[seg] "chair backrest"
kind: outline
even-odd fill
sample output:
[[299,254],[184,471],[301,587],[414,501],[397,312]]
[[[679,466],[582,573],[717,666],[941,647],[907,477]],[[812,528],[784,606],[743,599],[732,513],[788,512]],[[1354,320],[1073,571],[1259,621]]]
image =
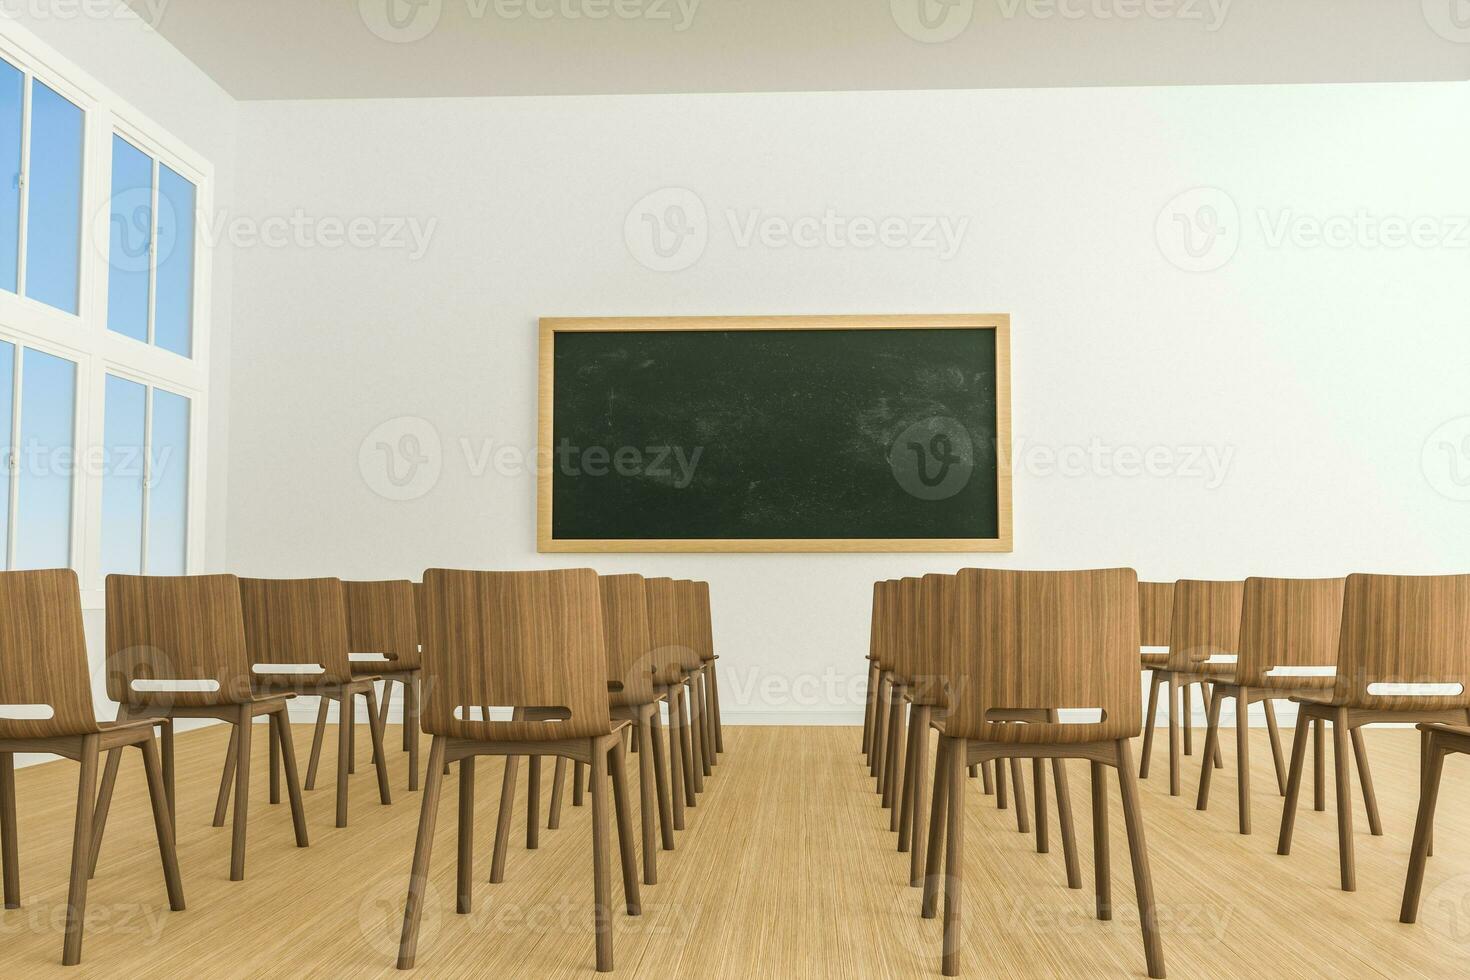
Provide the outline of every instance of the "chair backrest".
[[913,669],[910,681],[910,695],[914,704],[934,707],[943,705],[945,693],[944,652],[945,632],[953,599],[955,575],[931,573],[921,578],[918,608],[919,629],[913,656]]
[[[1405,711],[1438,711],[1470,707],[1470,575],[1404,576],[1354,574],[1346,578],[1334,702],[1352,707]],[[1405,692],[1369,693],[1373,684],[1460,684],[1460,693],[1426,696]]]
[[1174,587],[1167,668],[1172,671],[1188,672],[1198,670],[1198,665],[1216,655],[1237,655],[1239,649],[1241,616],[1244,588],[1244,581],[1218,581],[1180,580]]
[[897,581],[894,624],[891,649],[892,668],[900,681],[906,685],[910,683],[915,672],[916,662],[915,655],[919,640],[921,579],[916,577],[905,577]]
[[344,581],[342,585],[347,621],[347,639],[349,652],[359,654],[378,653],[388,658],[392,664],[382,665],[383,669],[396,671],[416,669],[420,664],[415,589],[412,582],[402,581]]
[[[591,569],[503,572],[428,569],[424,574],[423,670],[426,685],[421,727],[430,734],[489,741],[536,741],[603,736],[611,732],[601,595],[596,573]],[[486,719],[477,708],[534,708],[537,720],[510,721]]]
[[664,686],[680,683],[685,669],[699,666],[700,660],[690,618],[686,613],[686,591],[680,582],[666,577],[644,579],[648,613],[648,623],[657,684]]
[[609,682],[609,699],[613,705],[640,705],[653,702],[656,698],[654,687],[657,679],[657,664],[653,656],[653,646],[650,638],[647,594],[643,576],[636,574],[598,576]]
[[52,709],[50,718],[0,718],[0,737],[21,739],[94,733],[99,730],[95,717],[77,576],[70,569],[0,572],[0,706],[25,707],[47,705]]
[[695,618],[694,636],[699,642],[697,649],[702,661],[707,662],[713,660],[715,656],[713,641],[709,583],[696,580],[693,584],[693,610]]
[[[107,693],[112,700],[137,707],[208,706],[244,703],[252,698],[253,684],[246,646],[239,580],[230,574],[173,577],[112,575],[106,578],[106,629]],[[183,690],[169,681],[195,682],[193,688],[216,684],[215,690]]]
[[890,670],[891,654],[890,650],[893,625],[896,580],[882,580],[874,583],[870,629],[870,658],[876,662],[881,670]]
[[[1130,569],[1049,572],[966,569],[957,573],[945,648],[946,670],[949,676],[947,735],[980,740],[1017,743],[1076,743],[1127,738],[1138,735],[1142,724],[1141,688],[1138,677],[1138,602],[1136,573]],[[996,719],[1019,710],[1102,709],[1097,722],[1004,724]]]
[[1174,589],[1174,583],[1140,582],[1139,587],[1141,646],[1169,647]]
[[1281,682],[1281,678],[1267,678],[1270,672],[1277,667],[1334,667],[1337,661],[1345,579],[1280,579],[1251,577],[1244,583],[1238,659],[1235,674],[1238,683],[1248,687],[1259,687]]
[[352,682],[344,585],[338,578],[294,579],[243,579],[238,580],[245,627],[246,649],[253,670],[257,665],[318,665],[321,672],[301,673],[255,671],[257,686],[278,689],[301,689]]

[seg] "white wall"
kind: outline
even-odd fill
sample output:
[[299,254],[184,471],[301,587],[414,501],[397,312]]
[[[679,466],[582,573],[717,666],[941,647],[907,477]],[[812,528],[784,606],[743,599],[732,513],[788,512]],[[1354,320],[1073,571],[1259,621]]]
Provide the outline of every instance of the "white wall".
[[[228,557],[238,572],[269,575],[415,576],[427,565],[521,568],[575,564],[709,579],[730,721],[854,719],[873,579],[980,563],[1038,568],[1131,564],[1146,578],[1467,570],[1470,522],[1450,462],[1470,468],[1470,423],[1429,437],[1444,423],[1470,415],[1470,124],[1470,84],[262,103],[241,104],[236,204],[241,216],[294,218],[293,244],[236,248]],[[1015,554],[1007,556],[537,556],[534,476],[473,469],[483,446],[535,446],[536,320],[541,315],[1002,311],[1014,315]],[[829,208],[841,216],[945,216],[970,222],[960,250],[948,260],[922,248],[741,247],[728,218],[820,216]],[[708,248],[690,269],[660,274],[641,266],[624,240],[624,221],[636,201],[666,186],[693,190],[708,211]],[[425,418],[440,440],[438,481],[418,500],[386,500],[381,466],[359,466],[358,445],[378,427],[404,416]],[[1184,272],[1168,259],[1184,255],[1167,203],[1201,185],[1226,192],[1182,201],[1190,217],[1200,202],[1240,211],[1222,219],[1239,252],[1215,272]],[[308,246],[309,235],[355,217],[436,223],[427,250]],[[1280,216],[1309,223],[1346,215],[1351,247],[1272,243]],[[1379,248],[1363,238],[1384,218],[1420,219],[1447,243]],[[1096,440],[1111,451],[1069,476],[1034,451],[1085,449]],[[1156,449],[1167,473],[1118,475],[1116,448]],[[1229,457],[1222,479],[1192,470],[1195,447]]]

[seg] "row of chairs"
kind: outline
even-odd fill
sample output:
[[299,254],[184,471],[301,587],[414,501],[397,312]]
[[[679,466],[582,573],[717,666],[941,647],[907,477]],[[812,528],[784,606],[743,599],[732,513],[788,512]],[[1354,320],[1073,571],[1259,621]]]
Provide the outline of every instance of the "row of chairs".
[[[1361,727],[1380,722],[1419,722],[1423,744],[1422,800],[1401,919],[1413,922],[1432,841],[1432,823],[1444,757],[1470,748],[1470,576],[1356,576],[1328,580],[1251,579],[1241,582],[1138,583],[1132,571],[1030,572],[967,569],[957,573],[875,583],[863,747],[902,850],[910,851],[909,884],[923,887],[922,915],[933,916],[941,880],[945,891],[944,974],[957,974],[960,931],[964,766],[975,777],[977,764],[994,762],[997,791],[1008,761],[1022,812],[1020,759],[1032,759],[1038,852],[1048,851],[1042,760],[1051,758],[1068,885],[1081,888],[1063,758],[1087,758],[1091,766],[1098,918],[1111,918],[1103,766],[1115,766],[1119,774],[1150,977],[1165,975],[1129,743],[1144,725],[1138,667],[1149,670],[1150,702],[1140,778],[1146,776],[1159,688],[1169,686],[1171,793],[1178,796],[1182,695],[1199,684],[1210,710],[1197,808],[1207,808],[1212,770],[1220,765],[1219,726],[1223,701],[1233,698],[1241,707],[1237,728],[1241,833],[1250,833],[1247,706],[1265,702],[1281,793],[1287,798],[1277,850],[1289,853],[1310,727],[1317,739],[1317,808],[1325,809],[1323,726],[1330,724],[1334,742],[1342,888],[1355,888],[1350,780],[1356,762],[1374,835],[1382,833]],[[1298,721],[1289,770],[1283,760],[1271,701],[1286,698],[1298,705]],[[922,819],[929,730],[940,732],[927,835]],[[1097,720],[1070,721],[1079,708]]]
[[[336,826],[347,826],[348,776],[354,766],[354,704],[365,701],[381,804],[391,804],[383,739],[388,713],[388,683],[402,686],[410,791],[419,787],[418,731],[434,735],[421,824],[432,826],[431,807],[450,761],[461,766],[461,876],[468,871],[475,754],[507,755],[492,881],[503,880],[518,755],[531,757],[527,846],[536,847],[540,757],[557,757],[549,827],[558,826],[563,765],[570,758],[581,772],[633,733],[640,756],[644,882],[656,884],[656,825],[668,850],[723,748],[707,583],[626,575],[598,577],[595,572],[427,572],[424,583],[240,579],[230,575],[175,577],[109,576],[106,588],[106,690],[119,707],[116,722],[96,721],[76,576],[69,570],[0,573],[0,705],[45,707],[31,715],[0,718],[0,831],[6,907],[20,907],[14,753],[52,752],[82,764],[62,962],[80,960],[87,882],[96,869],[122,749],[137,746],[143,755],[171,909],[185,907],[175,847],[174,726],[179,719],[216,719],[233,725],[213,823],[221,827],[234,795],[230,879],[243,880],[253,721],[268,718],[271,803],[280,803],[284,781],[298,847],[309,841],[287,708],[297,695],[321,698],[305,788],[314,788],[330,700],[339,703]],[[597,825],[609,774],[615,791],[630,911],[637,908],[637,860],[625,835],[630,822],[620,769],[591,765],[588,779]],[[604,848],[596,850],[598,968],[612,968]],[[563,751],[566,739],[585,736],[605,753]],[[659,726],[663,703],[668,703],[670,768]],[[413,940],[406,916],[402,965],[412,965]],[[461,880],[461,912],[468,911],[469,881]],[[583,782],[578,777],[573,802],[580,806]],[[385,681],[381,705],[374,686]]]

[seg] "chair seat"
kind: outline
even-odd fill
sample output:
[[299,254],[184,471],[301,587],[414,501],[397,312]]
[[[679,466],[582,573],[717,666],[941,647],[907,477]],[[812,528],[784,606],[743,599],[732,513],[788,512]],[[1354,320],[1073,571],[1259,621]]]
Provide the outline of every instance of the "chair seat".
[[380,678],[402,674],[417,672],[421,669],[416,666],[399,666],[393,661],[357,661],[352,663],[352,671],[354,679]]
[[1168,664],[1168,652],[1155,652],[1153,653],[1140,653],[1140,662],[1144,668],[1163,668]]
[[1470,726],[1441,723],[1429,723],[1416,726],[1422,731],[1470,738]]

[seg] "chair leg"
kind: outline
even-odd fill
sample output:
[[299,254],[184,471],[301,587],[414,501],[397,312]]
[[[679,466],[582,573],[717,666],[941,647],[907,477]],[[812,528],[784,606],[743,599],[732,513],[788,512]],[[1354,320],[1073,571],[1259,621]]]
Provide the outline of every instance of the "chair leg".
[[708,680],[709,708],[713,733],[713,743],[716,756],[724,753],[723,732],[721,716],[721,707],[717,681],[718,673],[716,662],[712,660],[707,664]]
[[160,726],[161,744],[161,766],[171,823],[176,835],[177,827],[175,776],[174,724],[172,719],[165,718]]
[[3,864],[3,887],[4,907],[8,909],[20,908],[20,897],[17,816],[13,753],[3,751],[0,755],[0,860]]
[[1180,775],[1181,755],[1180,732],[1180,704],[1181,698],[1180,687],[1174,674],[1170,673],[1168,677],[1169,729],[1169,795],[1174,796],[1180,795]]
[[[1065,760],[1052,759],[1052,768],[1067,879],[1069,888],[1078,889],[1082,888],[1082,881],[1075,834],[1069,785]],[[1042,794],[1038,784],[1038,795]]]
[[922,857],[925,831],[921,809],[924,789],[925,771],[928,761],[929,726],[932,710],[929,706],[916,706],[912,709],[909,742],[909,763],[905,781],[904,813],[900,825],[899,849],[910,853],[910,886],[917,886],[922,883]]
[[152,736],[139,744],[143,760],[147,784],[170,908],[174,911],[185,910],[185,902],[176,851],[175,833],[169,809],[166,782]]
[[[903,688],[895,682],[890,684],[887,730],[885,734],[886,742],[882,775],[882,805],[885,810],[893,808],[896,795],[896,780],[900,777],[902,765],[900,761],[903,749]],[[896,829],[896,821],[892,821],[890,830]]]
[[239,705],[235,727],[238,735],[238,748],[235,771],[235,796],[233,817],[230,879],[235,882],[244,878],[247,818],[253,717],[251,704]]
[[874,742],[873,750],[870,754],[870,776],[877,781],[875,791],[881,794],[883,782],[883,772],[887,742],[887,717],[889,701],[888,687],[890,686],[891,672],[883,671],[880,675],[875,712]]
[[[942,952],[942,971],[944,976],[957,976],[959,971],[959,959],[963,946],[963,921],[961,913],[963,889],[964,795],[966,781],[964,777],[964,740],[956,738],[954,747],[948,756],[945,777],[948,783],[946,810],[947,833],[945,851],[945,870],[944,934]],[[1018,794],[1018,809],[1024,809]]]
[[411,868],[408,894],[406,903],[397,964],[398,969],[411,969],[415,964],[417,944],[427,883],[439,801],[444,776],[445,738],[436,734],[431,741],[419,822]]
[[948,808],[950,739],[941,735],[936,753],[932,796],[921,906],[921,917],[932,920],[936,914],[941,881],[942,861],[946,837],[946,825]]
[[606,763],[611,781],[623,881],[623,888],[626,911],[629,916],[641,915],[641,901],[636,850],[632,831],[631,810],[626,774],[626,754],[623,738],[616,737]]
[[274,715],[270,715],[268,722],[272,730],[271,737],[268,737],[268,766],[269,772],[268,795],[268,802],[272,805],[278,805],[281,801],[281,789],[280,774],[281,764],[279,742],[273,735],[274,724]]
[[118,772],[122,749],[108,750],[101,777],[97,800],[93,810],[91,851],[89,861],[89,878],[95,877],[102,842]]
[[995,776],[996,800],[997,809],[1002,811],[1008,809],[1009,803],[1008,797],[1009,793],[1007,786],[1007,773],[1005,760],[998,758],[993,761]]
[[674,850],[674,831],[667,750],[663,735],[659,707],[655,704],[647,717],[651,743],[653,775],[662,850]]
[[995,788],[992,762],[988,760],[980,764],[980,769],[982,781],[982,787],[984,795],[995,795]]
[[456,910],[458,914],[468,914],[472,911],[473,895],[474,802],[475,780],[475,756],[468,756],[459,761],[457,865],[457,891]]
[[1165,965],[1159,930],[1137,784],[1129,741],[1125,739],[1117,742],[1117,768],[1144,943],[1148,975],[1156,980],[1165,977]]
[[1096,916],[1101,921],[1110,921],[1112,917],[1109,823],[1105,766],[1101,763],[1093,761],[1090,765],[1096,905]]
[[1432,733],[1423,733],[1428,735],[1427,762],[1423,773],[1420,804],[1417,817],[1410,862],[1402,901],[1400,921],[1404,923],[1415,923],[1417,917],[1440,787],[1446,753],[1442,750]]
[[1336,710],[1332,719],[1333,727],[1336,797],[1338,825],[1340,867],[1342,890],[1351,892],[1356,890],[1355,858],[1351,793],[1352,778],[1351,761],[1348,754],[1350,738],[1347,725],[1347,709]]
[[489,880],[492,884],[504,882],[506,855],[512,820],[519,762],[519,756],[505,756],[504,769],[494,843],[491,872]]
[[303,800],[288,712],[284,706],[269,716],[273,741],[278,743],[283,766],[296,843],[298,847],[309,847],[309,839]]
[[[1430,758],[1430,745],[1432,738],[1432,733],[1420,730],[1420,762],[1421,798],[1425,790]],[[1432,824],[1428,827],[1427,838],[1427,856],[1432,857],[1434,853],[1434,828]],[[1467,711],[1467,722],[1470,722],[1470,711]]]
[[1281,737],[1273,700],[1267,697],[1263,703],[1273,758],[1274,769],[1278,785],[1278,793],[1284,797],[1286,791],[1287,769],[1284,757]]
[[715,748],[713,718],[709,695],[708,672],[711,664],[707,664],[696,677],[701,717],[701,743],[703,748],[704,776],[711,776],[713,768],[718,762]]
[[387,758],[384,742],[384,727],[385,719],[378,709],[376,693],[372,685],[368,685],[363,692],[366,699],[373,756],[373,765],[376,772],[381,805],[391,805],[391,794],[389,780]]
[[315,789],[324,740],[329,708],[330,698],[321,695],[318,699],[318,710],[314,730],[312,746],[308,764],[305,785],[305,789],[310,791]]
[[646,709],[641,713],[636,725],[638,753],[639,799],[644,872],[643,883],[650,885],[657,885],[657,873],[656,866],[658,846],[656,825],[655,780],[653,753],[654,739],[649,714]]
[[542,775],[542,757],[538,755],[528,756],[526,847],[529,851],[539,849],[539,806]]
[[[389,716],[393,684],[392,679],[384,679],[383,684],[383,693],[377,704],[377,709],[372,720],[377,724],[381,731],[386,732],[386,727]],[[376,753],[371,761],[376,762]]]
[[1046,854],[1050,852],[1049,823],[1043,760],[1038,758],[1032,760],[1032,782],[1035,819],[1036,850],[1038,854]]
[[565,786],[566,769],[568,761],[565,757],[557,756],[553,766],[552,783],[548,815],[547,829],[552,830],[559,829]]
[[1026,803],[1024,777],[1020,759],[1011,758],[1009,762],[1011,782],[1014,793],[1018,832],[1024,834],[1030,833],[1029,817]]
[[704,793],[704,781],[707,771],[704,756],[704,745],[702,712],[697,685],[697,674],[685,682],[685,701],[687,705],[691,753],[694,792],[698,794]]
[[679,732],[681,761],[684,768],[684,803],[689,808],[697,807],[697,794],[702,788],[702,779],[695,764],[693,741],[692,722],[689,712],[689,694],[687,685],[681,683],[674,686],[677,693],[677,708],[679,715]]
[[608,859],[607,768],[602,758],[609,750],[608,739],[592,739],[590,743],[590,789],[592,817],[594,925],[596,941],[596,967],[599,972],[610,972],[613,968],[612,923]]
[[225,761],[223,767],[217,801],[212,823],[213,827],[223,827],[228,810],[230,794],[234,781],[239,752],[239,733],[237,727],[232,722],[230,738]]
[[673,829],[681,831],[685,829],[685,794],[683,782],[684,776],[679,730],[679,711],[677,707],[677,686],[670,687],[668,706],[669,725],[667,732],[668,761],[670,769],[671,799],[671,816]]
[[905,761],[907,757],[907,734],[904,702],[900,701],[896,706],[894,714],[894,722],[895,738],[891,748],[889,777],[885,795],[885,804],[889,809],[889,831],[896,834],[900,827],[905,774]]
[[[1237,710],[1236,725],[1238,785],[1238,829],[1240,834],[1249,836],[1252,832],[1250,788],[1249,728],[1249,689],[1244,686],[1237,688]],[[1208,770],[1209,760],[1207,756],[1206,766]]]
[[99,757],[99,735],[85,735],[82,744],[69,886],[67,900],[63,955],[63,965],[75,965],[80,963],[92,846],[92,820],[95,807]]
[[336,777],[336,828],[345,828],[348,822],[349,776],[352,771],[352,758],[355,739],[355,708],[352,695],[349,691],[343,690],[339,699],[338,738],[338,755]]
[[1165,681],[1159,670],[1150,670],[1149,675],[1149,683],[1150,691],[1147,710],[1144,719],[1144,737],[1139,774],[1140,780],[1148,777],[1155,731],[1157,724],[1157,712],[1160,688]]
[[1326,808],[1326,795],[1325,791],[1326,779],[1325,748],[1325,720],[1317,717],[1314,721],[1313,743],[1314,751],[1314,810],[1318,812],[1324,812]]
[[1207,811],[1213,771],[1212,759],[1219,742],[1219,724],[1224,699],[1227,695],[1227,685],[1217,684],[1214,688],[1209,707],[1205,748],[1205,759],[1202,768],[1197,798],[1196,809],[1200,811]]
[[[1214,685],[1201,683],[1201,706],[1207,709],[1213,693]],[[1223,769],[1223,760],[1221,750],[1218,742],[1213,754],[1213,763],[1215,768],[1219,769]]]
[[1183,752],[1186,757],[1192,755],[1193,747],[1193,714],[1192,699],[1193,683],[1184,683],[1181,691],[1183,702],[1180,713],[1183,739]]
[[1313,726],[1305,708],[1300,708],[1293,743],[1286,796],[1278,844],[1278,855],[1290,855],[1297,810],[1304,773],[1309,727]]
[[576,762],[573,767],[572,794],[572,806],[577,807],[585,806],[585,792],[587,784],[587,768],[585,763]]
[[1362,727],[1352,729],[1350,734],[1360,783],[1363,791],[1366,812],[1372,836],[1383,836],[1383,830],[1375,791],[1367,757],[1367,752]]
[[872,745],[873,724],[875,715],[878,671],[876,661],[870,661],[866,694],[864,721],[861,752],[865,757],[870,753]]
[[420,787],[419,751],[420,735],[420,673],[414,672],[404,683],[404,713],[403,736],[409,759],[409,780],[408,787],[410,792],[418,791]]

